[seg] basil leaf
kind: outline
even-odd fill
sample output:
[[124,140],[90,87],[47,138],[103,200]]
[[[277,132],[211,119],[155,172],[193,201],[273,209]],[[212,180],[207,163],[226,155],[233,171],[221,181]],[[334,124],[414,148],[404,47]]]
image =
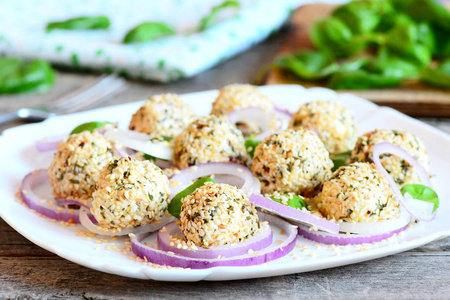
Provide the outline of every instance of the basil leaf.
[[89,30],[104,29],[108,29],[110,25],[110,21],[108,17],[104,16],[96,16],[94,17],[80,17],[66,20],[66,21],[48,23],[46,28],[47,32],[49,32],[55,29],[72,30]]
[[329,82],[329,87],[333,89],[363,89],[376,88],[391,87],[396,86],[400,83],[401,79],[397,76],[392,75],[388,76],[383,74],[375,73],[370,73],[366,71],[362,70],[357,70],[355,71],[347,71],[337,72],[333,74]]
[[378,56],[368,61],[368,62],[363,68],[368,71],[374,73],[381,73],[387,76],[391,76],[398,77],[404,79],[404,78],[419,77],[419,67],[415,64],[410,61],[396,56],[392,54],[389,50],[385,48],[381,48]]
[[445,89],[450,89],[450,73],[449,73],[444,72],[444,70],[432,68],[428,66],[424,68],[423,68],[420,73],[420,80],[425,83],[429,85],[434,86]]
[[42,92],[47,90],[53,86],[55,74],[49,63],[41,60],[37,60],[27,63],[22,60],[6,58],[0,58],[0,94],[9,94],[33,92]]
[[384,15],[390,13],[393,9],[390,1],[375,1],[371,0],[369,1],[355,1],[338,7],[331,15],[338,18],[347,25],[354,34],[366,34],[372,32],[378,25]]
[[411,0],[409,4],[405,7],[405,12],[418,22],[428,22],[439,27],[446,30],[450,30],[450,12],[441,4],[436,1],[430,0]]
[[450,34],[450,30],[445,31],[445,30],[435,27],[433,27],[433,33],[434,37],[435,45],[433,53],[436,57],[442,57],[440,58],[450,57],[450,40],[449,38]]
[[275,64],[279,67],[283,69],[288,70],[292,72],[297,76],[303,79],[308,80],[318,80],[323,79],[329,76],[338,69],[338,64],[331,61],[330,57],[320,52],[308,51],[282,57],[277,60]]
[[162,37],[174,35],[175,33],[174,29],[168,25],[164,23],[160,22],[146,22],[137,26],[129,31],[124,38],[123,43],[127,44],[131,43],[144,42],[151,41]]
[[179,218],[182,206],[182,199],[193,193],[196,189],[202,186],[207,182],[211,182],[215,183],[216,182],[212,179],[208,177],[204,177],[204,178],[199,179],[173,197],[168,206],[168,212],[173,216],[177,218]]
[[443,62],[442,63],[439,67],[440,70],[446,74],[450,76],[450,58],[448,59]]
[[349,150],[349,151],[342,152],[332,155],[330,155],[330,159],[331,159],[334,165],[333,164],[332,172],[336,171],[339,167],[347,165],[346,164],[347,160],[349,160],[351,156],[351,152],[353,152]]
[[310,31],[310,36],[315,46],[323,52],[332,57],[347,57],[356,54],[362,50],[367,42],[368,38],[361,36],[355,39],[349,27],[339,19],[334,17],[331,17],[324,20],[318,21],[313,24]]
[[245,141],[245,147],[248,153],[251,157],[252,158],[254,157],[254,153],[256,148],[261,142],[262,141],[257,141],[253,140],[254,134],[247,139]]
[[199,31],[203,31],[211,27],[213,24],[219,12],[224,9],[232,7],[239,9],[241,4],[237,1],[233,0],[228,0],[223,2],[223,3],[212,8],[209,14],[205,17],[201,19],[200,24]]
[[401,188],[401,192],[404,196],[406,192],[407,193],[411,195],[413,199],[433,203],[434,205],[432,213],[433,212],[439,207],[440,202],[437,193],[431,188],[427,186],[420,184],[407,184]]
[[[307,208],[307,204],[303,197],[302,197],[298,195],[294,195],[291,199],[288,200],[287,206],[297,209]],[[270,197],[273,201],[283,204],[281,199],[280,198]],[[282,195],[288,197],[290,196],[287,194]]]
[[81,124],[76,127],[71,131],[70,135],[75,134],[77,134],[86,131],[92,132],[96,129],[100,128],[106,125],[107,124],[113,124],[113,123],[106,121],[101,122],[95,121],[91,121],[93,122],[89,122]]

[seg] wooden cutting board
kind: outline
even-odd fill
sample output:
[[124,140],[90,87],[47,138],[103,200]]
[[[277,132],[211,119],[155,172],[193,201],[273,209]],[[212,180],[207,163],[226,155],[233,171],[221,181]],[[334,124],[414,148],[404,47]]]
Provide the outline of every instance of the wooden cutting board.
[[[404,81],[401,86],[394,88],[362,90],[340,90],[337,92],[347,92],[372,101],[380,105],[388,106],[392,107],[409,115],[419,117],[450,117],[450,91],[431,87],[414,80]],[[295,52],[301,49],[312,49],[313,46],[308,33],[310,26],[315,20],[327,17],[333,11],[336,6],[328,4],[309,4],[301,7],[294,12],[290,20],[289,32],[286,40],[279,51],[279,55]],[[317,86],[322,86],[327,87],[314,82],[310,82],[298,79],[293,75],[279,69],[272,69],[268,74],[265,80],[265,84],[300,84],[306,87]]]

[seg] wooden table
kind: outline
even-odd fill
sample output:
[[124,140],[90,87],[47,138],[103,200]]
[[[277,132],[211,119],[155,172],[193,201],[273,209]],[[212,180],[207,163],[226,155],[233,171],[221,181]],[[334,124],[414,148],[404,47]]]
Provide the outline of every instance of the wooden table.
[[[61,258],[31,243],[0,219],[0,299],[52,299],[69,298],[98,299],[125,298],[129,299],[148,298],[176,298],[209,299],[213,298],[258,299],[266,298],[275,299],[303,298],[350,299],[372,298],[378,299],[450,299],[450,237],[413,250],[384,258],[348,266],[306,273],[295,274],[270,278],[223,282],[174,283],[132,279],[103,273],[83,267]],[[165,85],[161,84],[132,82],[130,89],[101,105],[106,106],[144,99],[153,94],[167,92],[182,93],[219,88],[227,84],[238,82],[252,82],[255,72],[262,66],[271,61],[279,48],[286,34],[282,31],[263,43],[227,62],[193,78]],[[60,73],[54,89],[47,94],[9,97],[0,97],[0,113],[4,113],[21,107],[47,103],[93,78],[89,75],[64,72]],[[421,119],[449,133],[450,133],[450,119]],[[17,123],[0,127],[0,131],[12,126],[21,124]]]

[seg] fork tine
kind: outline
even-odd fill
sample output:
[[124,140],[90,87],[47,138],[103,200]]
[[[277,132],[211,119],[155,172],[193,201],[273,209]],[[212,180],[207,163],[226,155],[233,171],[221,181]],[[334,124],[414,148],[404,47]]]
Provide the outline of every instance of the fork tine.
[[68,98],[55,107],[50,109],[56,113],[69,113],[80,110],[84,108],[92,105],[105,98],[106,97],[118,92],[120,88],[121,92],[126,86],[126,82],[122,78],[114,77],[106,77],[96,83],[88,89],[78,93],[77,95],[72,94],[72,97]]

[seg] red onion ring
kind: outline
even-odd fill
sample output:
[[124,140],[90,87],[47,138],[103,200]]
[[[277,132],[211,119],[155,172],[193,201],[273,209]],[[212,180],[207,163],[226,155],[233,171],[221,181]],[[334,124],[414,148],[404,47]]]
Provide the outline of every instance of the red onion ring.
[[55,198],[55,200],[60,206],[73,205],[77,205],[81,207],[91,208],[89,207],[91,206],[87,204],[86,201],[83,201],[75,199],[71,199]]
[[172,148],[166,144],[162,143],[151,142],[150,138],[147,134],[129,130],[116,128],[109,128],[105,130],[104,136],[112,140],[117,141],[121,144],[132,149],[145,153],[164,160],[172,160]]
[[[22,199],[26,203],[28,207],[45,216],[55,220],[67,222],[79,223],[79,214],[78,210],[70,209],[55,204],[51,206],[50,202],[55,199],[46,199],[43,202],[36,193],[35,190],[37,186],[44,185],[49,185],[49,182],[47,172],[45,169],[39,169],[41,170],[34,171],[26,175],[22,181],[21,190]],[[94,218],[91,214],[88,218]]]
[[277,217],[266,214],[259,218],[265,220],[273,224],[285,231],[284,240],[281,244],[274,243],[270,246],[260,251],[250,254],[242,255],[229,258],[203,259],[193,258],[176,255],[164,251],[151,248],[143,244],[142,240],[148,236],[148,234],[140,234],[130,238],[133,253],[139,257],[151,263],[175,267],[198,269],[203,269],[222,266],[249,266],[262,264],[282,257],[286,255],[292,251],[296,243],[297,231],[294,226],[283,220]]
[[271,130],[270,123],[272,120],[273,116],[272,114],[268,114],[262,109],[258,107],[248,107],[246,108],[242,108],[234,110],[230,112],[226,115],[230,122],[235,124],[239,122],[244,123],[250,122],[255,123],[259,125],[263,132]]
[[258,251],[272,245],[273,235],[272,231],[268,225],[267,226],[261,225],[261,232],[246,241],[231,245],[225,245],[217,246],[206,249],[200,247],[195,250],[193,249],[189,249],[177,248],[177,245],[171,246],[170,236],[174,236],[177,235],[182,236],[179,226],[174,223],[166,225],[167,230],[165,231],[160,230],[157,237],[157,241],[159,249],[166,252],[170,251],[174,253],[185,257],[209,259],[215,259],[220,256],[225,258],[230,257],[248,254],[248,250]]
[[422,184],[432,188],[432,184],[428,174],[421,164],[415,158],[402,148],[387,142],[382,142],[375,145],[373,149],[372,159],[376,166],[388,181],[395,195],[400,203],[413,218],[422,221],[430,221],[434,219],[436,215],[436,211],[432,213],[424,211],[425,210],[420,211],[410,202],[419,200],[406,199],[401,193],[398,187],[391,177],[382,165],[380,158],[380,155],[385,154],[393,154],[407,161],[414,169],[418,175]]
[[35,145],[37,150],[40,152],[55,151],[57,150],[58,146],[68,135],[66,133],[65,135],[61,135],[48,137],[44,137],[43,139],[36,141]]
[[192,183],[195,179],[216,174],[223,174],[235,176],[240,178],[244,181],[243,186],[237,188],[242,189],[246,194],[258,192],[253,189],[258,186],[255,183],[256,179],[250,170],[244,166],[236,163],[226,162],[212,162],[208,163],[202,163],[183,169],[179,173],[174,175],[170,180],[172,185],[171,190],[171,198],[172,198],[186,187]]
[[335,234],[331,234],[326,232],[316,231],[312,231],[307,227],[299,224],[298,231],[299,235],[316,242],[331,245],[345,245],[358,244],[378,242],[393,236],[393,235],[402,231],[406,229],[408,225],[402,227],[392,231],[379,234],[369,235],[358,234],[350,235],[343,233]]
[[89,211],[86,207],[81,207],[79,211],[79,218],[80,222],[85,228],[91,232],[101,235],[110,236],[121,236],[125,235],[155,232],[167,224],[175,220],[175,218],[171,217],[164,216],[156,222],[133,228],[119,229],[113,230],[109,230],[96,226],[97,222],[94,218],[90,218],[91,213]]
[[309,226],[313,226],[318,228],[318,229],[332,233],[339,233],[339,225],[323,218],[318,217],[308,212],[307,212],[287,206],[260,195],[252,194],[249,200],[257,206],[270,212],[278,215],[295,223],[305,224]]

